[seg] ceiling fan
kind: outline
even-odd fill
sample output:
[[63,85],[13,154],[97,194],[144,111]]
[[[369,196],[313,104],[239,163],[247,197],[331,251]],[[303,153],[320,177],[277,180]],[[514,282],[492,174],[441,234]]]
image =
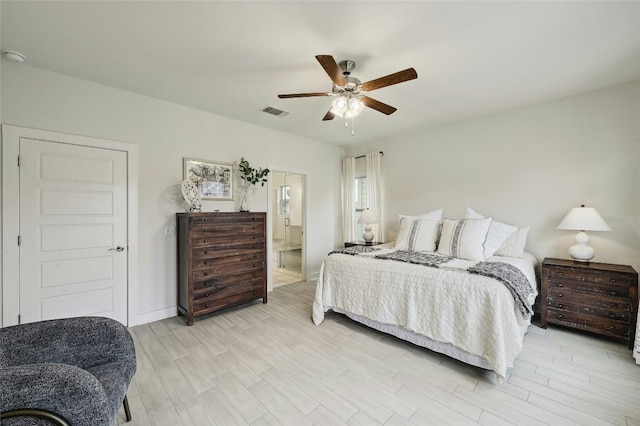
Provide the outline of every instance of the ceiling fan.
[[359,113],[364,105],[387,115],[394,113],[397,109],[365,95],[364,93],[417,78],[417,74],[414,68],[410,68],[376,79],[363,83],[358,79],[351,76],[351,72],[355,67],[355,62],[351,60],[342,61],[338,64],[331,55],[319,55],[315,57],[333,82],[332,92],[319,92],[288,94],[281,94],[277,97],[281,99],[307,97],[334,96],[338,97],[333,103],[332,107],[324,117],[323,121],[331,120],[337,115],[347,118],[353,117]]

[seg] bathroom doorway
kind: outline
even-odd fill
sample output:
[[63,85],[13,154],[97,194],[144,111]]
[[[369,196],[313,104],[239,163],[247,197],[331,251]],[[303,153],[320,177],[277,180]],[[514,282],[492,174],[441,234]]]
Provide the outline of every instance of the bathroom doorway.
[[304,200],[305,175],[297,173],[274,171],[271,178],[272,198],[271,202],[272,220],[272,256],[273,286],[275,287],[301,281],[304,276]]

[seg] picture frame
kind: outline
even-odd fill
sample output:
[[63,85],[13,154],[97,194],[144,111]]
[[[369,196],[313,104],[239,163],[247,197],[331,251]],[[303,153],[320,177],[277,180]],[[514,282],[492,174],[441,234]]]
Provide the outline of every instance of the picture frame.
[[191,158],[183,158],[183,173],[184,179],[188,179],[194,182],[200,193],[201,199],[206,200],[233,201],[235,189],[234,184],[234,164]]

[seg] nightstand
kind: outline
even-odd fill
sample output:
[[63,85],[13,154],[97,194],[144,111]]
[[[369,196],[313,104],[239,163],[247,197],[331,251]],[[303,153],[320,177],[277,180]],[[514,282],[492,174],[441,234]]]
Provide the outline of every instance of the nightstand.
[[563,259],[545,258],[542,263],[541,304],[541,327],[546,329],[548,323],[555,324],[603,335],[628,344],[629,348],[633,348],[638,304],[638,274],[631,266],[591,262],[586,263]]
[[350,242],[345,242],[344,244],[344,248],[346,248],[354,246],[374,246],[378,245],[385,244],[384,242],[375,242],[375,241],[368,243],[370,242],[360,241],[352,241]]

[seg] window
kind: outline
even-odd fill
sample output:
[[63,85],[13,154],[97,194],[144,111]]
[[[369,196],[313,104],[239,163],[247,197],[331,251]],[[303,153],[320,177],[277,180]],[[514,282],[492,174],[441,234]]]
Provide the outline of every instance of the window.
[[367,177],[366,176],[362,177],[356,177],[356,191],[354,199],[355,205],[354,207],[355,209],[354,217],[355,223],[354,235],[356,239],[361,239],[364,232],[364,224],[357,223],[361,213],[364,210],[368,207],[368,184]]

